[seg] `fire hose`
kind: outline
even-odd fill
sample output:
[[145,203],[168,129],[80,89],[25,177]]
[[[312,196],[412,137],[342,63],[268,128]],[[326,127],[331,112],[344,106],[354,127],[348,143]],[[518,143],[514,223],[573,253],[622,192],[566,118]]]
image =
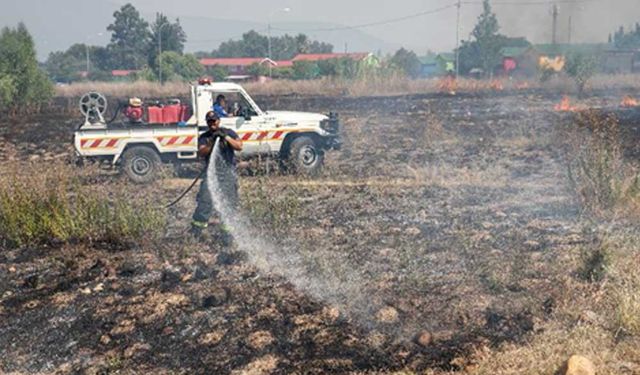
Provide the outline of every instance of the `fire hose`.
[[163,208],[168,209],[174,206],[178,203],[192,190],[199,180],[203,177],[207,170],[207,169],[208,168],[204,167],[197,177],[194,180],[188,188],[176,199],[171,203]]

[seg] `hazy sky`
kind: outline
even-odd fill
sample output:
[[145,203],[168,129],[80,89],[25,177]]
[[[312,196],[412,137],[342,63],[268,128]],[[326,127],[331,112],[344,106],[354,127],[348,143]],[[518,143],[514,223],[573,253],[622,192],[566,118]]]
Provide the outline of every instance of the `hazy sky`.
[[[311,21],[355,25],[410,15],[453,4],[456,0],[406,0],[384,1],[358,0],[254,0],[232,1],[190,0],[132,0],[135,5],[145,10],[161,9],[171,14],[192,16],[206,14],[216,18],[241,19],[266,23],[267,14],[276,11],[272,18],[275,23]],[[608,33],[621,24],[632,24],[640,19],[640,0],[598,0],[575,3],[567,3],[560,0],[560,12],[558,29],[560,40],[568,40],[569,16],[573,17],[573,41],[606,41]],[[455,43],[455,32],[456,10],[452,8],[445,11],[390,24],[361,28],[366,32],[386,41],[401,44],[421,51],[450,49]],[[522,3],[542,2],[538,0],[493,0],[495,10],[498,15],[503,32],[516,36],[525,36],[535,42],[545,42],[550,40],[552,27],[551,4],[527,5]],[[465,4],[462,8],[462,38],[468,36],[481,9],[481,4]],[[325,32],[309,32],[320,39]],[[292,12],[286,13],[277,10],[289,7]],[[497,4],[500,2],[517,3],[517,5]],[[115,1],[122,4],[128,2],[123,0]]]
[[[335,25],[351,26],[399,18],[453,5],[458,0],[401,0],[387,1],[355,0],[250,0],[237,1],[198,0],[0,0],[0,26],[13,26],[20,21],[24,21],[35,37],[39,55],[43,60],[51,50],[65,49],[74,42],[88,41],[94,44],[106,44],[110,35],[104,30],[112,20],[113,11],[127,2],[133,3],[149,21],[155,12],[162,12],[172,17],[181,17],[188,36],[187,51],[212,50],[223,40],[238,36],[248,28],[265,29],[270,13],[274,28],[286,28],[293,32],[305,32],[313,38],[332,42],[338,51],[344,50],[344,44],[349,44],[350,50],[359,49],[388,52],[400,46],[411,48],[421,55],[428,51],[450,51],[455,45],[456,8],[452,7],[436,13],[385,24],[359,28],[355,31],[318,31],[308,30]],[[578,0],[572,3],[568,0],[559,0],[558,34],[560,42],[567,42],[569,32],[569,17],[572,16],[572,42],[606,42],[608,34],[621,25],[631,26],[640,20],[640,0]],[[550,42],[552,25],[551,3],[543,0],[491,0],[503,33],[513,36],[524,36],[535,43]],[[463,0],[461,12],[461,39],[467,39],[481,10],[480,0]],[[206,19],[238,20],[221,25]],[[291,12],[283,12],[283,8],[290,8]]]

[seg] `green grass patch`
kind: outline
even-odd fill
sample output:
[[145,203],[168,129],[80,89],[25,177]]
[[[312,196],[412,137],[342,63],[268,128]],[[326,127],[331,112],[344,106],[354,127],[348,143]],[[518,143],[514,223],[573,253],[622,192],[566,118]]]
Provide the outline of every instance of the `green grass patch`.
[[55,241],[67,241],[71,240],[125,242],[158,235],[164,226],[167,218],[163,212],[144,202],[129,202],[120,192],[110,191],[103,186],[82,184],[77,175],[67,166],[34,166],[27,171],[16,169],[6,172],[0,184],[0,241],[7,247],[12,248]]

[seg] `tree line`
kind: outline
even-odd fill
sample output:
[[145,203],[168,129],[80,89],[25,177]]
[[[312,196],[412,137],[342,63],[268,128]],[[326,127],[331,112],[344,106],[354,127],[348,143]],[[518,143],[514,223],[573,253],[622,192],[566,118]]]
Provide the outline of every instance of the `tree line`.
[[38,65],[33,39],[24,24],[20,23],[16,28],[4,27],[0,34],[0,110],[4,112],[8,111],[13,112],[27,111],[40,104],[50,99],[53,94],[53,85],[45,73]]

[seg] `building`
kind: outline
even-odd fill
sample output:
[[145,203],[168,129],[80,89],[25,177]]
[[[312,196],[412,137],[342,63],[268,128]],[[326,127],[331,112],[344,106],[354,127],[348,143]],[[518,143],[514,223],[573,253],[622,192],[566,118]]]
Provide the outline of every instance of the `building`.
[[204,58],[199,61],[206,68],[210,68],[216,66],[221,66],[227,68],[230,76],[244,76],[248,74],[247,70],[250,65],[257,64],[268,66],[277,67],[278,65],[276,62],[268,58]]
[[435,54],[431,53],[425,56],[418,57],[421,65],[421,77],[425,78],[441,76],[455,72],[455,54],[451,53],[447,53]]
[[502,48],[500,52],[502,61],[499,73],[509,76],[532,76],[536,74],[538,70],[540,55],[533,47],[529,46],[525,47],[508,47]]
[[368,61],[377,60],[373,54],[369,53],[325,53],[323,54],[299,54],[292,59],[292,62],[303,61],[311,61],[315,62],[324,60],[328,60],[346,58],[351,59],[355,61],[361,62]]

